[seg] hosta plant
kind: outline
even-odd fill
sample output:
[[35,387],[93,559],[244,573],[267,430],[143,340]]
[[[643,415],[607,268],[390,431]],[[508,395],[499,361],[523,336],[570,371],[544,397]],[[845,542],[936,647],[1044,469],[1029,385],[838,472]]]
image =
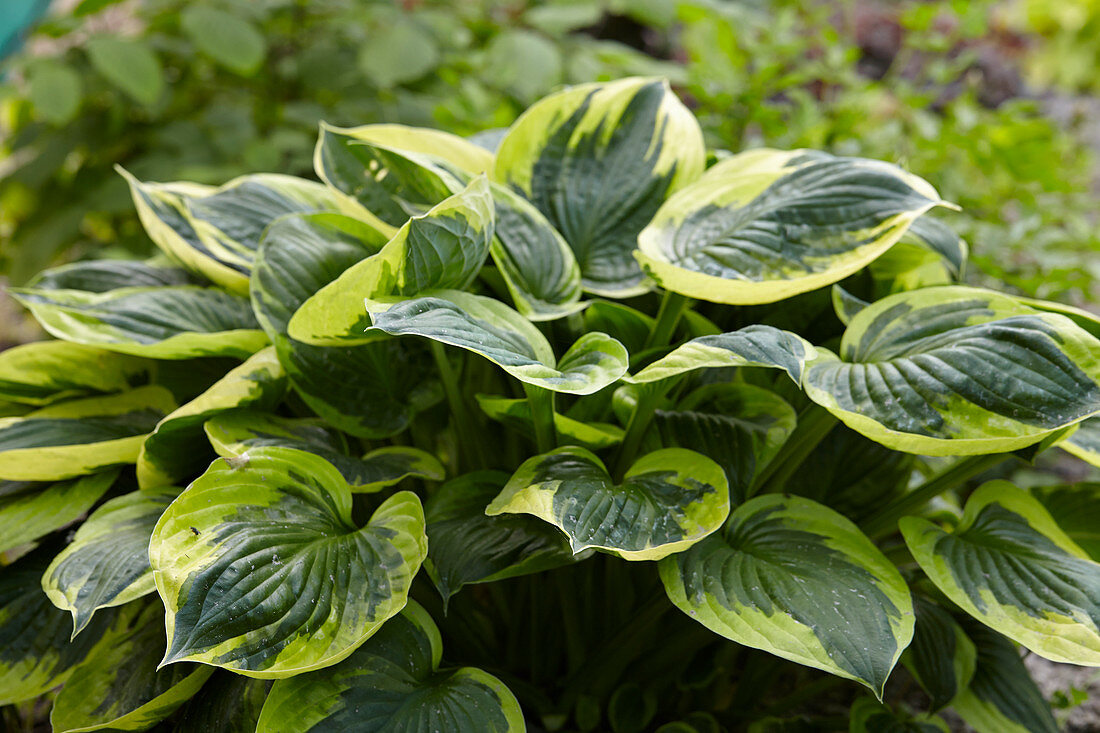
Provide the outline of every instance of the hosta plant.
[[981,732],[1055,731],[1054,718],[1021,661],[1021,649],[1055,661],[1100,666],[1100,484],[1019,489],[997,468],[1056,448],[1100,466],[1100,322],[1082,310],[960,285],[967,247],[933,215],[947,204],[928,183],[889,163],[804,150],[707,151],[696,119],[662,80],[633,79],[567,88],[535,103],[508,128],[470,141],[435,130],[387,125],[319,128],[315,181],[260,173],[215,186],[128,180],[139,219],[162,253],[150,261],[87,261],[48,271],[12,293],[56,339],[0,353],[0,701],[12,726],[50,712],[54,730],[493,731],[944,730],[948,706]]

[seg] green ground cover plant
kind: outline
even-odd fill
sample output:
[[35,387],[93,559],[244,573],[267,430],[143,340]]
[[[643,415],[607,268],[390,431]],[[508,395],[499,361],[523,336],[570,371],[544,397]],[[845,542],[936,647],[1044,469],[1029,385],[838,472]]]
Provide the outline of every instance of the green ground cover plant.
[[0,705],[11,727],[32,725],[47,707],[54,729],[493,731],[945,730],[948,707],[981,732],[1056,731],[1055,719],[1020,659],[1020,648],[1054,661],[1100,667],[1100,552],[1095,535],[1100,483],[1020,489],[997,472],[1055,450],[1100,466],[1100,319],[1070,305],[960,284],[967,246],[939,216],[956,208],[925,180],[891,163],[806,149],[707,150],[701,125],[663,78],[634,78],[568,87],[535,102],[508,128],[470,140],[434,129],[386,124],[321,128],[312,159],[319,182],[277,174],[251,174],[217,186],[147,181],[119,169],[157,255],[147,260],[92,260],[49,269],[10,293],[56,338],[0,352]]

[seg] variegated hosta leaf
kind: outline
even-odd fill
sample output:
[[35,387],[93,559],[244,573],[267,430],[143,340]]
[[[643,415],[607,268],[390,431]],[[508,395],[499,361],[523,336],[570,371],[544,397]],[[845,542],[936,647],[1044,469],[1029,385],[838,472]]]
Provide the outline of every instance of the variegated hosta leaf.
[[149,540],[155,524],[178,492],[172,488],[153,491],[135,492],[109,500],[91,514],[79,528],[68,546],[54,558],[42,577],[43,590],[56,607],[72,613],[74,638],[86,627],[98,609],[118,606],[155,591],[148,555]]
[[783,151],[763,149],[742,153],[711,167],[701,179],[670,197],[639,236],[637,258],[647,274],[668,290],[704,300],[739,305],[770,303],[834,283],[863,268],[897,242],[915,219],[942,201],[930,184],[887,163],[804,150]]
[[290,418],[248,410],[235,410],[214,416],[203,425],[206,435],[220,457],[233,457],[241,455],[251,448],[271,445],[297,448],[327,457],[325,454],[348,454],[348,442],[341,432],[329,426],[322,420],[315,418]]
[[208,284],[205,280],[193,276],[187,271],[159,258],[143,261],[111,259],[87,260],[47,269],[30,281],[29,285],[38,290],[76,290],[99,293],[126,287],[153,287]]
[[486,508],[508,482],[508,474],[494,471],[479,471],[446,482],[425,504],[429,550],[425,568],[446,604],[465,585],[496,581],[540,572],[572,563],[576,558],[564,536],[556,529],[534,518],[520,515],[486,516]]
[[218,188],[188,183],[143,183],[119,167],[119,172],[127,179],[140,220],[151,239],[167,256],[185,268],[233,292],[247,294],[251,262],[259,245],[261,232],[274,220],[286,214],[334,209],[338,206],[338,197],[322,184],[290,176],[271,174],[255,174],[239,177]]
[[[371,159],[363,160],[362,152],[355,148],[356,143],[376,146],[427,157],[432,160],[441,162],[446,168],[472,176],[488,172],[492,166],[493,156],[490,152],[461,137],[439,130],[394,124],[374,124],[342,129],[323,122],[314,157],[314,166],[319,178],[345,194],[355,196],[358,188],[371,183],[362,179],[376,172]],[[364,207],[380,216],[366,201],[360,200]],[[392,225],[400,226],[403,221]]]
[[356,135],[357,129],[341,129],[322,123],[314,157],[316,173],[325,183],[357,204],[346,208],[348,212],[378,223],[392,234],[411,217],[421,215],[461,188],[460,179],[450,172],[442,161],[411,151],[373,142]]
[[952,276],[957,279],[962,275],[969,255],[968,245],[952,228],[940,221],[929,216],[921,216],[912,222],[902,241],[912,241],[940,255],[950,267]]
[[220,733],[256,733],[258,720],[267,694],[268,682],[239,675],[220,669],[215,669],[211,677],[198,693],[182,706],[175,717],[175,725],[169,729],[174,733],[193,733],[199,731],[216,731]]
[[97,730],[146,730],[170,715],[197,692],[211,675],[215,668],[196,664],[178,664],[157,670],[166,644],[159,602],[148,605],[114,641],[113,645],[96,649],[70,676],[56,699],[50,718],[55,733],[74,733]]
[[513,694],[496,678],[474,667],[438,670],[442,655],[441,634],[428,614],[413,600],[406,607],[346,660],[335,666],[275,683],[265,703],[256,729],[272,733],[295,733],[354,730],[364,733],[399,731],[406,733],[521,733],[526,730],[522,712]]
[[758,471],[769,463],[794,429],[797,421],[795,411],[778,395],[765,389],[742,383],[729,383],[704,386],[690,394],[672,410],[656,410],[654,424],[661,437],[663,445],[692,449],[712,459],[722,467],[729,484],[732,503],[737,504],[744,499]]
[[1094,466],[1100,467],[1100,416],[1088,418],[1079,423],[1077,430],[1062,442],[1058,443],[1059,447],[1078,458],[1089,463]]
[[442,481],[445,477],[445,469],[436,457],[420,449],[406,446],[389,446],[370,451],[357,460],[356,470],[350,476],[344,475],[354,493],[373,493],[394,485],[407,478],[414,478],[430,481]]
[[834,311],[837,317],[845,326],[849,325],[852,319],[861,311],[871,304],[846,290],[839,284],[834,284],[831,289],[831,298]]
[[917,219],[897,244],[873,261],[868,268],[877,296],[872,299],[899,292],[933,286],[953,284],[961,279],[968,252],[967,244],[949,227],[927,215]]
[[1031,492],[1049,513],[1057,525],[1071,540],[1094,560],[1100,562],[1100,482],[1083,482],[1070,485],[1032,488]]
[[427,346],[413,342],[381,338],[369,344],[346,347],[319,347],[300,342],[286,336],[287,324],[301,304],[351,266],[378,251],[386,242],[379,232],[354,219],[333,213],[284,217],[269,228],[253,267],[252,300],[258,319],[276,346],[277,353],[297,394],[332,426],[361,437],[384,438],[406,429],[414,414],[441,399]]
[[1035,310],[1010,297],[975,288],[948,285],[886,297],[856,314],[847,328],[840,346],[840,359],[823,349],[807,368],[803,383],[806,394],[856,431],[895,450],[926,455],[965,455],[1002,452],[1023,448],[1100,410],[1100,341],[1063,316]]
[[271,409],[283,398],[287,378],[272,346],[260,351],[232,370],[198,397],[174,411],[161,420],[143,444],[137,460],[136,470],[139,486],[147,489],[184,482],[208,463],[209,450],[202,427],[206,420],[217,414],[240,408]]
[[583,448],[568,446],[525,460],[486,510],[488,516],[504,514],[531,514],[559,528],[567,535],[574,554],[590,548],[605,550],[628,560],[654,560],[685,550],[719,528],[729,513],[729,488],[722,468],[706,456],[679,447],[654,451],[637,460],[617,485],[599,458]]
[[976,658],[975,645],[946,610],[920,596],[915,597],[916,622],[913,641],[902,657],[902,662],[930,697],[930,710],[939,710],[951,703],[969,684],[975,672]]
[[1057,733],[1058,727],[1049,705],[1036,685],[1015,646],[1002,636],[979,624],[967,624],[965,630],[977,649],[977,665],[969,686],[953,702],[952,708],[972,727],[979,733]]
[[441,289],[465,289],[473,282],[487,258],[494,233],[493,204],[487,179],[478,178],[460,192],[448,198],[424,214],[410,219],[378,253],[351,266],[302,304],[288,324],[288,333],[294,339],[314,345],[345,346],[370,340],[377,334],[364,334],[370,322],[363,307],[363,298],[413,297],[425,291]]
[[254,311],[261,326],[272,338],[286,334],[288,324],[298,307],[320,289],[337,278],[350,267],[379,252],[388,240],[383,233],[359,220],[341,214],[321,213],[287,216],[272,224],[265,234],[253,268],[250,291]]
[[496,236],[491,247],[491,255],[505,282],[517,310],[533,321],[553,320],[578,311],[585,306],[580,301],[582,292],[580,267],[568,243],[535,206],[503,186],[492,184],[496,223]]
[[1100,315],[1084,309],[1061,303],[1025,297],[1016,298],[1023,304],[1038,310],[1064,315],[1093,336],[1100,338]]
[[45,330],[60,339],[123,353],[159,359],[185,359],[208,356],[226,356],[244,358],[266,345],[268,339],[259,328],[247,300],[217,289],[194,286],[169,286],[165,287],[126,287],[100,293],[71,290],[10,289],[13,298],[28,308]]
[[9,348],[0,353],[0,399],[32,405],[44,405],[62,400],[89,395],[125,391],[147,374],[150,368],[149,362],[139,358],[97,348],[60,341],[43,341]]
[[949,533],[929,521],[915,517],[904,517],[899,525],[911,552],[926,574],[941,591],[973,617],[1039,655],[1055,661],[1100,667],[1100,564],[1090,559],[1056,524],[1039,502],[1022,490],[1002,480],[984,484],[968,499],[962,519],[955,531]]
[[[560,445],[575,445],[591,450],[598,450],[610,447],[622,442],[624,430],[616,425],[605,423],[583,422],[555,412],[554,423]],[[486,415],[511,430],[520,433],[533,440],[535,435],[530,402],[526,399],[514,399],[478,394],[476,398],[479,406]]]
[[113,484],[120,471],[116,469],[46,485],[35,491],[34,484],[26,490],[0,496],[0,552],[5,552],[38,539],[77,520],[95,504]]
[[105,467],[134,462],[147,435],[165,415],[176,407],[169,391],[157,386],[148,386],[107,397],[92,397],[55,404],[18,417],[0,419],[0,479],[32,481],[54,481],[83,475]]
[[54,607],[42,591],[41,580],[43,572],[60,547],[52,542],[20,558],[12,564],[0,569],[0,706],[37,698],[61,684],[91,652],[112,644],[116,633],[111,629],[117,619],[113,613],[100,614],[79,637],[70,642],[72,626],[68,614]]
[[642,384],[677,376],[700,368],[752,366],[783,369],[796,383],[801,383],[806,362],[815,356],[817,349],[796,334],[765,325],[752,325],[733,332],[697,337],[683,344],[664,357],[649,365],[633,376],[623,379],[629,383]]
[[337,468],[354,493],[373,493],[394,485],[407,478],[417,478],[430,481],[441,481],[445,476],[444,467],[434,456],[420,449],[404,446],[389,446],[372,450],[359,459],[348,455],[343,441],[338,434],[317,421],[308,419],[290,419],[246,411],[234,411],[214,418],[205,424],[205,432],[220,457],[237,457],[256,447],[277,446],[307,451],[323,458]]
[[[516,308],[533,321],[552,320],[582,310],[580,269],[571,248],[535,206],[506,187],[492,182],[490,188],[493,199],[496,225],[490,253]],[[344,136],[323,133],[318,152],[333,169],[328,176],[342,179],[341,190],[352,191],[359,202],[386,220],[383,224],[399,225],[412,216],[422,214],[451,194],[461,191],[469,176],[440,159],[380,147]],[[339,176],[340,161],[346,162],[347,175]]]
[[551,391],[575,394],[591,394],[613,383],[625,374],[628,366],[628,353],[619,342],[600,332],[589,332],[580,337],[555,364],[552,348],[540,331],[528,320],[504,304],[492,298],[456,291],[440,291],[431,296],[393,302],[367,301],[367,308],[373,322],[372,329],[399,336],[416,335],[473,352],[491,361],[519,380]]
[[698,178],[704,169],[705,149],[699,124],[662,79],[628,78],[615,82],[577,85],[551,95],[532,105],[512,126],[499,145],[493,172],[494,179],[520,192],[541,211],[575,251],[586,290],[622,298],[645,290],[642,273],[632,256],[639,235],[669,193]]
[[822,503],[839,512],[858,524],[879,508],[905,492],[917,461],[915,456],[890,450],[841,425],[836,425],[820,442],[784,485],[784,490]]
[[870,264],[867,269],[873,283],[875,292],[880,298],[890,294],[929,287],[942,286],[955,284],[957,279],[952,276],[949,264],[940,255],[914,243],[903,241],[896,244]]
[[721,530],[681,553],[660,562],[661,577],[672,603],[711,630],[739,643],[864,684],[879,696],[900,655],[913,637],[914,615],[910,593],[899,572],[854,524],[830,509],[803,497],[768,494],[753,498],[735,509]]
[[258,678],[282,678],[334,664],[348,655],[404,606],[412,580],[427,553],[423,511],[416,495],[401,491],[384,501],[364,528],[351,522],[352,492],[333,466],[313,454],[281,447],[257,448],[236,459],[219,459],[175,500],[156,525],[150,544],[150,559],[157,588],[167,609],[168,648],[163,665],[179,661],[200,661]]

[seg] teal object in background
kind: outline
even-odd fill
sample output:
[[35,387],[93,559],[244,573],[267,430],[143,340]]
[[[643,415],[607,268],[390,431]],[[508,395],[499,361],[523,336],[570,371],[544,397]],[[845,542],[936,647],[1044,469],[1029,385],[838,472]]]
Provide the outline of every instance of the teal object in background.
[[5,58],[21,46],[27,33],[40,18],[44,15],[50,4],[50,0],[0,0],[0,60]]

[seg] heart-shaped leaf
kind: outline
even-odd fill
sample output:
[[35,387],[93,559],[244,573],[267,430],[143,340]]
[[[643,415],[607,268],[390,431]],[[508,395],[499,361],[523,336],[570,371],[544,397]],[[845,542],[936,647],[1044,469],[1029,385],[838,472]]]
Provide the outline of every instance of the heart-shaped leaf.
[[84,475],[105,467],[134,462],[147,435],[164,416],[176,407],[169,391],[157,386],[148,386],[107,397],[92,397],[55,404],[18,417],[0,418],[0,479],[32,481],[53,481]]
[[931,698],[930,710],[939,710],[945,707],[967,688],[975,672],[976,660],[976,649],[974,644],[946,610],[920,596],[916,596],[916,621],[913,641],[902,657],[902,662]]
[[70,676],[55,701],[50,718],[53,730],[59,733],[74,733],[97,730],[146,730],[170,715],[200,689],[213,672],[215,668],[194,664],[177,664],[158,670],[157,666],[166,645],[159,604],[150,604],[107,646],[97,648]]
[[61,341],[42,341],[13,347],[0,352],[0,399],[31,405],[45,405],[62,400],[91,395],[125,391],[146,375],[150,368],[149,361],[105,350]]
[[921,568],[943,593],[973,617],[1043,657],[1062,662],[1100,666],[1100,565],[1067,537],[1035,498],[1005,481],[993,481],[982,486],[969,497],[962,520],[951,534],[927,520],[907,516],[898,523],[906,542]]
[[1070,485],[1032,488],[1031,492],[1049,513],[1059,528],[1078,546],[1094,560],[1100,562],[1100,482],[1083,482]]
[[150,544],[150,559],[157,588],[165,604],[169,643],[163,665],[179,661],[200,661],[258,678],[282,678],[334,664],[348,655],[404,606],[412,580],[426,554],[423,511],[415,494],[400,491],[381,504],[366,527],[358,528],[351,520],[352,494],[334,466],[313,454],[285,448],[257,448],[236,459],[219,459],[175,500],[156,525]]
[[256,729],[276,733],[299,733],[322,730],[353,730],[371,733],[398,731],[409,733],[431,733],[445,730],[449,733],[521,733],[526,730],[522,712],[513,694],[496,678],[476,668],[438,670],[442,655],[442,642],[439,631],[428,614],[412,600],[406,608],[347,659],[334,667],[274,683],[263,709]]
[[830,509],[803,497],[768,494],[753,498],[733,511],[721,530],[681,553],[660,562],[661,579],[673,604],[716,633],[744,645],[762,649],[783,658],[861,682],[881,697],[883,685],[913,635],[914,614],[909,590],[898,571],[854,524]]
[[185,359],[207,356],[225,356],[245,358],[267,344],[267,338],[259,328],[246,300],[217,289],[192,286],[126,287],[99,293],[71,290],[9,289],[11,296],[29,309],[43,327],[56,338],[122,353],[159,359]]
[[74,638],[86,627],[98,609],[119,606],[155,591],[148,555],[149,540],[155,524],[178,492],[172,488],[131,493],[109,500],[91,514],[79,528],[68,546],[54,558],[42,577],[43,590],[56,607],[72,613]]
[[575,394],[591,394],[617,381],[627,371],[628,355],[621,344],[605,334],[591,331],[580,337],[556,363],[550,343],[531,322],[504,304],[492,298],[456,291],[440,291],[431,296],[393,302],[367,301],[367,307],[374,325],[370,328],[394,335],[415,335],[468,350],[491,361],[519,380],[551,391]]
[[260,351],[232,370],[198,397],[163,418],[143,444],[137,460],[136,470],[139,486],[144,489],[170,485],[188,479],[209,462],[209,452],[202,426],[210,417],[223,412],[240,408],[271,409],[281,400],[285,390],[286,378],[272,346]]
[[290,321],[287,331],[292,338],[314,345],[342,346],[369,341],[373,335],[364,333],[370,324],[363,307],[363,298],[413,297],[425,291],[441,289],[464,289],[472,283],[487,258],[494,233],[494,216],[488,181],[479,177],[461,192],[445,200],[424,214],[410,219],[378,253],[348,268],[335,280],[322,288],[301,306]]
[[980,733],[1057,733],[1058,727],[1048,703],[1032,678],[1017,649],[1008,639],[979,624],[966,624],[965,631],[977,648],[977,663],[971,683],[953,702],[952,708],[971,726]]
[[706,385],[687,396],[672,410],[656,410],[654,424],[665,446],[692,449],[712,459],[722,467],[730,487],[731,499],[735,505],[743,501],[758,471],[770,461],[794,429],[797,420],[795,411],[778,395],[765,389],[741,383]]
[[0,651],[0,706],[37,698],[61,684],[89,654],[100,648],[112,645],[117,632],[113,627],[118,620],[113,613],[100,614],[80,636],[70,642],[71,624],[68,614],[54,607],[42,591],[41,582],[43,571],[60,548],[57,543],[49,542],[0,570]]
[[277,354],[296,393],[319,415],[335,427],[361,437],[384,438],[404,430],[417,412],[441,399],[429,353],[423,344],[380,337],[368,344],[346,347],[317,347],[287,337],[286,328],[298,307],[349,267],[377,252],[385,243],[384,237],[376,230],[352,218],[335,214],[286,216],[273,224],[267,231],[252,271],[252,299],[259,321],[275,345]]
[[[591,450],[598,450],[610,447],[622,442],[624,431],[619,426],[606,423],[583,422],[555,412],[554,423],[559,443],[563,445],[576,445]],[[476,398],[479,406],[486,415],[509,429],[520,433],[533,440],[535,433],[530,402],[526,399],[513,399],[478,394]]]
[[271,174],[256,174],[239,177],[218,188],[188,183],[142,183],[123,169],[117,168],[129,184],[133,200],[142,224],[152,240],[167,256],[184,267],[235,293],[247,294],[250,268],[264,229],[277,218],[286,214],[337,209],[339,202],[337,195],[322,184],[290,176]]
[[729,493],[724,471],[713,460],[692,451],[679,448],[662,449],[641,457],[626,473],[620,483],[616,483],[598,457],[583,448],[568,446],[525,460],[486,510],[488,516],[529,513],[564,531],[575,554],[590,548],[605,550],[628,560],[655,560],[686,549],[718,529],[729,513]]
[[425,509],[430,550],[424,566],[445,603],[465,585],[490,582],[540,572],[572,563],[576,558],[564,536],[556,529],[534,518],[518,515],[486,516],[486,508],[501,491],[508,480],[508,474],[494,471],[481,471],[464,475],[445,484],[427,500]]
[[1002,452],[1023,448],[1100,410],[1100,342],[1064,316],[1038,311],[1010,297],[975,288],[948,285],[889,296],[858,312],[845,331],[838,358],[823,349],[807,368],[803,383],[808,396],[856,431],[895,450],[926,455],[964,455]]
[[354,493],[374,493],[408,478],[418,478],[430,481],[441,481],[445,476],[444,468],[435,457],[422,450],[405,446],[388,446],[371,451],[359,459],[346,454],[347,447],[337,433],[315,420],[281,418],[271,415],[246,411],[236,411],[217,416],[205,424],[205,431],[216,451],[221,457],[236,457],[260,446],[279,446],[308,451],[323,458],[337,468]]
[[5,495],[0,494],[0,552],[6,552],[44,536],[77,520],[99,501],[116,480],[119,471],[115,469],[43,486],[33,484],[24,490]]
[[514,123],[499,145],[493,172],[493,178],[529,198],[576,253],[586,291],[622,298],[645,291],[642,272],[632,257],[640,233],[669,193],[699,177],[704,168],[705,150],[698,122],[676,97],[665,80],[633,78],[612,82],[578,85],[553,94],[535,103]]
[[1085,419],[1080,422],[1077,429],[1063,441],[1057,444],[1058,446],[1078,458],[1089,463],[1094,466],[1100,467],[1100,416]]
[[623,379],[630,383],[641,384],[658,381],[703,368],[752,366],[783,369],[797,383],[801,383],[805,363],[816,355],[816,349],[796,334],[765,325],[752,325],[736,331],[694,338],[643,369],[637,375]]
[[708,301],[739,305],[770,303],[834,283],[863,268],[895,244],[915,219],[942,201],[930,184],[884,162],[855,158],[844,158],[806,150],[781,151],[762,149],[743,153],[712,166],[701,179],[670,197],[639,236],[637,258],[648,275],[668,290]]

